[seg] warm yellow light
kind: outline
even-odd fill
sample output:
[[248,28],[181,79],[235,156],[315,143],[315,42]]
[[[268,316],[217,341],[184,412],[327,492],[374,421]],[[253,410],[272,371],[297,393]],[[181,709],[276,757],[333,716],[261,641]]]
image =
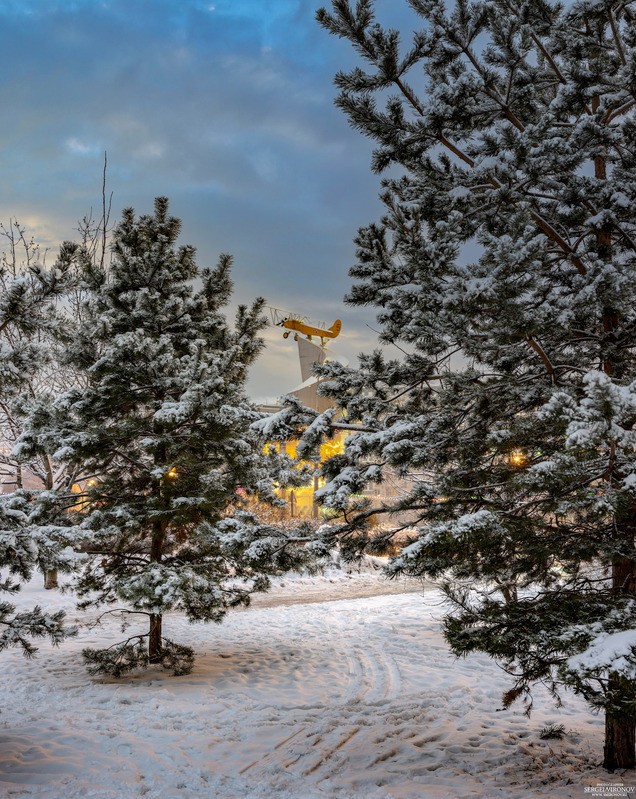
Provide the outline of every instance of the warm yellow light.
[[175,467],[171,467],[169,471],[166,474],[167,477],[173,479],[177,478],[178,474],[177,470]]
[[320,450],[321,461],[324,461],[338,454],[342,454],[344,451],[344,440],[336,438],[325,442],[321,445]]
[[509,459],[513,466],[517,467],[521,467],[526,463],[527,459],[526,455],[520,450],[516,450],[511,453]]
[[96,485],[97,485],[97,480],[93,478],[92,478],[88,480],[86,484],[87,487],[92,487]]

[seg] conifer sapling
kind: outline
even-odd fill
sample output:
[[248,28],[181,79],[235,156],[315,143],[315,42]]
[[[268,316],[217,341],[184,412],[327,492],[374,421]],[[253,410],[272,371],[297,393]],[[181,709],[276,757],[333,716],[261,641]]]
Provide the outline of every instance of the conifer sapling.
[[168,214],[168,200],[159,197],[153,214],[136,217],[132,209],[126,210],[112,237],[112,264],[108,270],[89,264],[85,275],[87,300],[82,323],[67,353],[87,383],[64,394],[50,411],[34,421],[28,437],[34,446],[55,447],[55,458],[81,463],[83,473],[92,476],[75,497],[59,495],[58,502],[74,502],[75,524],[89,559],[75,586],[83,607],[113,605],[126,623],[147,618],[147,627],[105,650],[84,650],[90,672],[118,675],[138,666],[160,664],[179,675],[192,668],[193,650],[164,636],[163,617],[167,611],[181,611],[192,621],[220,621],[229,608],[248,603],[251,592],[267,589],[268,576],[303,562],[308,556],[300,536],[257,521],[254,502],[277,503],[273,485],[285,463],[267,447],[251,425],[261,417],[245,397],[246,371],[262,349],[263,299],[238,308],[233,329],[222,313],[231,296],[230,256],[222,255],[216,268],[198,270],[193,247],[177,245],[181,222]]

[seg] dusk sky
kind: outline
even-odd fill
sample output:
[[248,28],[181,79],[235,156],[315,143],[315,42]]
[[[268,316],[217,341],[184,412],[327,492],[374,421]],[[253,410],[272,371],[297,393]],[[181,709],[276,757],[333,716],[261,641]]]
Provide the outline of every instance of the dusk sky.
[[[200,266],[214,264],[220,251],[234,254],[235,299],[244,303],[261,294],[272,305],[331,323],[340,316],[344,330],[332,349],[350,358],[375,346],[374,310],[352,310],[341,301],[351,284],[347,272],[354,259],[353,238],[358,228],[380,216],[379,179],[370,172],[371,143],[353,130],[335,105],[334,72],[358,62],[348,43],[329,35],[314,21],[318,0],[0,0],[2,75],[0,79],[3,122],[0,134],[0,221],[16,217],[38,241],[51,248],[50,262],[60,241],[76,237],[77,220],[101,206],[101,175],[104,151],[108,153],[108,192],[113,191],[113,220],[129,205],[139,213],[151,212],[154,196],[168,195],[172,212],[183,220],[182,242],[196,246]],[[293,340],[283,341],[279,327],[267,330],[268,349],[254,369],[248,390],[255,399],[275,398],[300,382]],[[381,0],[377,4],[379,18],[409,32],[418,25],[403,0]]]

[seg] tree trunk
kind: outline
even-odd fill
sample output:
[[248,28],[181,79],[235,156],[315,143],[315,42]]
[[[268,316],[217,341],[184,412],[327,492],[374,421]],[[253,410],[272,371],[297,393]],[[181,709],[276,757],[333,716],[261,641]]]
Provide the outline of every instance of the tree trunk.
[[[604,768],[610,771],[617,769],[633,769],[636,765],[636,718],[631,708],[631,703],[634,692],[634,681],[613,672],[609,674],[607,696],[608,700],[615,707],[606,709],[605,723]],[[636,565],[632,559],[625,557],[616,557],[612,564],[612,589],[614,593],[625,593],[634,594],[636,587]],[[628,545],[634,543],[634,536],[632,531],[628,529],[625,536]],[[621,701],[628,703],[628,709],[621,710],[620,705]]]
[[[54,481],[53,470],[51,460],[48,455],[43,455],[43,464],[46,476],[44,481],[46,490],[49,491],[53,490],[54,486]],[[44,588],[47,590],[58,588],[58,573],[57,569],[49,569],[44,571]],[[20,474],[20,483],[22,479],[21,472]]]
[[[635,733],[636,729],[635,719],[632,715],[611,713],[607,711],[605,719],[605,738],[603,767],[609,771],[613,771],[617,769],[633,769],[636,765],[635,751],[636,745]],[[614,674],[610,678],[621,679],[618,675]]]
[[[162,614],[150,614],[149,642],[148,646],[149,658],[150,663],[157,663],[161,662],[162,652]],[[166,531],[166,526],[164,521],[158,521],[153,524],[153,532],[151,541],[150,558],[150,563],[160,563],[162,559],[164,547]]]
[[58,573],[57,569],[50,569],[44,571],[44,588],[48,590],[58,588]]
[[[636,765],[636,718],[632,709],[632,697],[634,693],[634,681],[613,672],[608,677],[607,700],[613,706],[606,708],[604,756],[603,767],[610,771],[617,769],[633,769]],[[616,354],[614,350],[615,337],[621,321],[615,308],[606,307],[604,302],[602,319],[603,343],[602,364],[603,370],[608,376],[620,378],[623,373],[622,363],[616,363]],[[636,564],[632,558],[614,557],[612,564],[612,593],[636,595]],[[626,518],[615,518],[618,536],[627,549],[633,550],[636,526],[636,509],[632,508]],[[607,229],[597,233],[598,256],[607,262],[611,262],[612,252],[611,230]],[[607,156],[599,153],[594,160],[595,177],[601,181],[607,180]],[[612,473],[609,481],[612,486],[620,483],[624,475]],[[600,98],[595,96],[592,100],[592,109],[595,113],[600,105]],[[621,709],[622,701],[627,705]]]
[[[636,765],[636,720],[632,711],[606,710],[605,725],[604,767],[610,771],[617,769],[633,769]],[[620,701],[621,696],[629,696],[633,691],[632,681],[615,673],[609,675],[608,691],[610,698],[614,698],[614,702]]]
[[160,663],[162,656],[162,614],[151,614],[150,617],[149,642],[149,659],[150,663]]

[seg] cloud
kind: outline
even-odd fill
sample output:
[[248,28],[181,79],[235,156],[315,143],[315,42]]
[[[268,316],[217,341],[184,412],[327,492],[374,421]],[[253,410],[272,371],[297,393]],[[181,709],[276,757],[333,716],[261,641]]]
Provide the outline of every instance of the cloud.
[[70,137],[64,142],[65,146],[70,153],[82,156],[93,155],[103,152],[103,148],[98,144],[94,142],[88,142],[75,137]]

